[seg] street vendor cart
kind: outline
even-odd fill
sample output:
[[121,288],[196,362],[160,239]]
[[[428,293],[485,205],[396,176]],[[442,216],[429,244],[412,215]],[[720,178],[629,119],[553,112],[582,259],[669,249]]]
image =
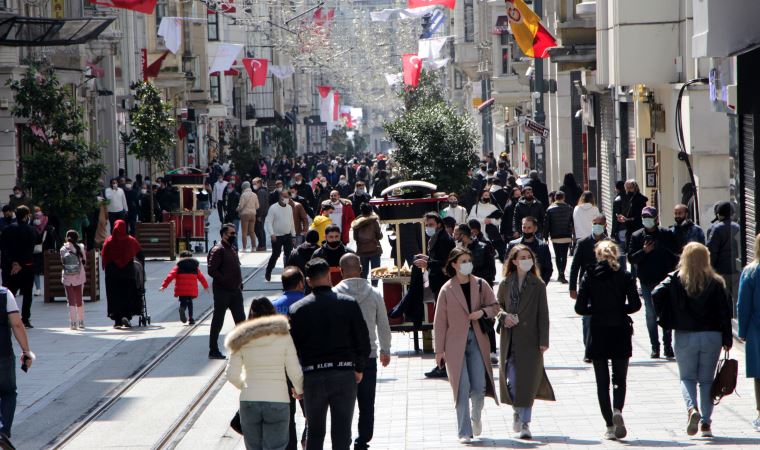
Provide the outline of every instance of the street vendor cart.
[[[395,266],[372,269],[372,280],[382,280],[385,305],[388,312],[398,305],[408,290],[411,279],[411,259],[416,254],[426,252],[426,240],[424,215],[429,212],[439,213],[447,197],[445,193],[436,193],[436,185],[422,181],[405,181],[390,186],[382,191],[381,198],[370,199],[370,203],[375,209],[380,218],[380,223],[392,227],[395,236],[394,253]],[[413,332],[415,351],[420,351],[418,331],[423,331],[426,336],[424,344],[425,351],[432,350],[432,340],[428,338],[432,329],[435,306],[435,300],[429,288],[424,288],[424,315],[421,323],[415,324],[407,316],[389,319],[392,331]]]
[[178,253],[184,249],[190,250],[193,242],[203,243],[205,252],[208,252],[208,228],[206,224],[207,210],[198,208],[197,193],[204,189],[204,181],[207,175],[198,169],[191,167],[183,167],[167,174],[166,179],[179,191],[179,202],[176,210],[163,213],[163,222],[174,222],[176,227],[176,245]]

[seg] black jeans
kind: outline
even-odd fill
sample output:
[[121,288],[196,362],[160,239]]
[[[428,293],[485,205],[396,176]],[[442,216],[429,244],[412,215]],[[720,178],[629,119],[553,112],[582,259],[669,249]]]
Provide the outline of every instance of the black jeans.
[[601,412],[607,426],[613,426],[612,418],[613,414],[612,407],[622,411],[625,402],[626,388],[626,382],[629,360],[628,358],[611,359],[612,367],[613,401],[611,407],[609,394],[610,376],[607,358],[603,360],[594,359],[593,364],[596,381],[598,401],[600,406]]
[[213,286],[214,308],[210,330],[209,343],[209,348],[210,352],[219,351],[218,343],[218,339],[224,320],[228,308],[232,314],[235,324],[242,322],[246,319],[243,303],[243,296],[241,290],[229,290]]
[[16,359],[14,355],[0,357],[0,417],[2,420],[2,427],[0,430],[9,437],[11,436],[11,429],[15,413],[17,397],[16,378],[15,366],[16,364]]
[[[300,449],[295,420],[296,408],[296,399],[290,396],[290,413],[289,436],[288,444],[285,450],[297,450]],[[308,423],[306,423],[300,440],[305,443],[308,429]],[[304,401],[302,400],[298,400],[303,416],[305,417]],[[289,379],[287,379],[288,392],[290,392],[293,386]]]
[[224,224],[225,212],[224,202],[222,201],[217,201],[216,207],[217,207],[218,216],[221,224]]
[[183,297],[179,297],[180,307],[180,308],[185,309],[187,309],[188,315],[191,320],[193,317],[193,298],[188,296],[181,296]]
[[31,316],[32,296],[34,280],[34,271],[32,265],[22,266],[21,271],[14,275],[11,275],[10,270],[4,271],[2,275],[4,286],[17,298],[18,293],[23,296],[23,301],[21,309],[21,315],[22,319],[25,323],[29,321]]
[[552,243],[555,254],[555,259],[559,277],[561,279],[565,277],[565,269],[567,264],[568,252],[570,247],[570,243]]
[[353,370],[330,369],[304,373],[304,404],[308,429],[306,450],[323,450],[326,427],[326,417],[329,406],[331,417],[331,437],[333,450],[349,450],[351,443],[351,429],[353,414],[357,396],[357,385],[355,381],[355,374]]
[[267,245],[266,244],[266,233],[264,227],[264,223],[266,216],[261,217],[257,214],[257,219],[255,225],[254,231],[256,236],[258,248],[263,249],[261,250],[266,250]]
[[358,425],[358,436],[354,442],[356,449],[364,449],[371,440],[373,436],[374,424],[374,415],[377,373],[377,358],[369,358],[365,367],[362,380],[357,387],[357,399],[359,412]]
[[284,265],[286,267],[293,247],[292,236],[288,235],[276,236],[276,240],[272,244],[272,252],[266,268],[266,274],[269,278],[276,264],[277,261],[284,249],[283,261]]
[[108,212],[108,218],[111,229],[111,233],[114,233],[113,232],[115,221],[120,220],[125,220],[126,222],[126,215],[124,211],[120,211],[122,212]]

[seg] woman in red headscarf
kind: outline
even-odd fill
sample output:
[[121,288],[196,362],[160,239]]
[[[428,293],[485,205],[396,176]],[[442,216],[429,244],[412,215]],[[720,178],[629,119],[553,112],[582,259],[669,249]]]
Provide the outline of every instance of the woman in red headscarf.
[[114,327],[131,327],[130,321],[133,315],[139,315],[142,310],[142,298],[140,290],[143,286],[138,286],[138,266],[134,264],[134,258],[138,259],[140,264],[144,264],[144,256],[138,241],[127,233],[127,226],[124,220],[116,220],[112,234],[105,241],[101,254],[105,277],[108,317],[115,321]]

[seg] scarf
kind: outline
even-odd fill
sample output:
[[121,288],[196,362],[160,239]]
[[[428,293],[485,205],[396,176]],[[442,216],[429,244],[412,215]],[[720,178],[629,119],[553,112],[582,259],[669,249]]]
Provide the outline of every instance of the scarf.
[[121,220],[116,220],[112,234],[107,238],[103,246],[102,253],[102,264],[104,269],[111,261],[119,268],[124,268],[134,259],[137,254],[141,252],[141,246],[135,238],[127,234],[127,226],[125,221]]
[[511,274],[510,285],[509,299],[510,299],[508,312],[516,314],[518,310],[520,301],[520,294],[524,289],[529,275],[526,275],[521,284],[519,281],[517,270]]

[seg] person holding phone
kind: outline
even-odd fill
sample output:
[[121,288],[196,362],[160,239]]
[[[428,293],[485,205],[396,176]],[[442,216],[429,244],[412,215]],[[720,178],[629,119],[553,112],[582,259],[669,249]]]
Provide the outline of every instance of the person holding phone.
[[[488,330],[494,324],[482,320],[496,317],[499,312],[499,306],[488,282],[472,275],[473,267],[472,256],[469,250],[458,246],[450,252],[444,270],[451,278],[442,287],[437,300],[433,327],[436,364],[440,367],[445,363],[456,406],[458,435],[460,442],[468,443],[482,432],[481,414],[485,396],[492,397],[498,403],[489,356],[490,350]],[[472,407],[472,416],[470,412],[470,403]]]
[[6,287],[0,287],[0,422],[0,440],[11,438],[11,429],[15,413],[17,397],[15,355],[11,338],[11,331],[22,350],[22,354],[20,360],[21,368],[25,372],[31,367],[35,357],[30,348],[26,330],[19,313],[19,308],[12,293]]
[[513,406],[513,431],[522,439],[531,439],[532,435],[529,426],[531,420],[533,403],[535,399],[555,401],[554,392],[544,369],[543,353],[549,348],[549,315],[546,291],[546,286],[540,277],[534,253],[525,245],[517,244],[511,250],[504,265],[503,279],[498,288],[497,299],[502,309],[497,318],[497,331],[501,333],[500,354],[500,394],[503,402]]

